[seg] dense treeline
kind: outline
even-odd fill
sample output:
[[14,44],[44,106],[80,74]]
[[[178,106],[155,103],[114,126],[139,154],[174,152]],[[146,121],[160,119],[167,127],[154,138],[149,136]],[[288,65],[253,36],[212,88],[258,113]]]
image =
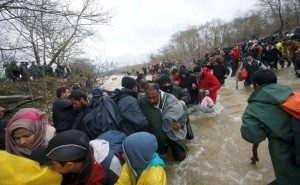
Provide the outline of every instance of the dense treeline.
[[150,55],[149,58],[150,63],[158,63],[162,61],[173,62],[177,61],[180,63],[192,62],[203,57],[205,53],[216,47],[220,47],[224,48],[233,46],[235,44],[257,38],[263,38],[273,34],[291,32],[300,22],[300,17],[299,13],[300,7],[300,0],[256,0],[256,6],[243,13],[238,13],[234,19],[228,22],[220,19],[215,19],[201,25],[190,26],[184,30],[179,31],[173,34],[167,44],[158,50],[158,52]]

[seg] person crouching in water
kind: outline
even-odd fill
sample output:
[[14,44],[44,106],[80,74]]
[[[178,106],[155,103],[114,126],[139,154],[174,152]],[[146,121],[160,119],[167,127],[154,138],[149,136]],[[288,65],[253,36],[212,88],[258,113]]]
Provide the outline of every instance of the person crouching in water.
[[124,156],[126,161],[123,166],[121,174],[116,184],[117,185],[134,185],[138,184],[149,185],[167,185],[166,174],[164,168],[166,167],[164,162],[155,151],[156,151],[158,147],[157,142],[155,136],[149,133],[145,132],[139,132],[130,135],[124,140],[123,145]]

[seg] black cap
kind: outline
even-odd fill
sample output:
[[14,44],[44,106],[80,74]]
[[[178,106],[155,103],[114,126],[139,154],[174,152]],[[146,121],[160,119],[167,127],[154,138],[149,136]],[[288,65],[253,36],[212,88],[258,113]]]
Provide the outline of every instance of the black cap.
[[87,135],[83,132],[78,130],[69,130],[60,133],[52,138],[49,142],[48,146],[44,147],[40,147],[36,149],[33,150],[31,155],[31,159],[35,160],[43,164],[47,164],[48,161],[51,160],[63,162],[67,162],[74,161],[79,159],[83,159],[87,156],[89,149],[89,139]]
[[122,87],[129,89],[133,89],[136,85],[137,87],[137,82],[134,78],[127,76],[126,76],[122,78],[122,82],[121,83]]

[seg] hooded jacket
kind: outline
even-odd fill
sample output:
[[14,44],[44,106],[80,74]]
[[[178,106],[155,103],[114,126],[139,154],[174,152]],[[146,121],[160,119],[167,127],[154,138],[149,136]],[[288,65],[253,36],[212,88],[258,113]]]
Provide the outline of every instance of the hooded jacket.
[[300,172],[300,167],[296,167],[294,163],[294,150],[295,152],[293,134],[291,126],[291,116],[278,105],[282,104],[292,93],[292,91],[288,86],[276,84],[268,84],[260,87],[250,95],[247,106],[242,118],[243,123],[241,129],[241,134],[244,139],[250,143],[257,144],[268,138],[269,144],[269,151],[276,178],[276,182],[280,185],[300,185],[300,180],[299,176]]
[[[198,79],[197,78],[198,82],[197,84],[198,86],[198,90],[202,89],[207,90],[210,92],[208,96],[215,102],[216,102],[217,96],[217,92],[221,87],[221,85],[217,78],[212,74],[208,68],[203,68],[203,75],[200,80]],[[199,103],[202,101],[202,97],[200,92],[198,92],[198,101]]]
[[121,114],[124,119],[122,127],[124,131],[127,135],[129,135],[136,132],[143,131],[148,131],[149,127],[149,124],[147,119],[144,114],[141,110],[137,99],[138,93],[130,89],[124,88],[120,89],[122,90],[115,89],[114,94],[119,93],[119,98],[115,101]]
[[126,157],[126,162],[123,168],[119,179],[116,184],[117,185],[167,185],[166,178],[166,174],[164,170],[165,164],[164,162],[155,152],[158,146],[155,136],[146,132],[140,132],[131,135],[127,137],[123,143],[123,147],[124,153]]

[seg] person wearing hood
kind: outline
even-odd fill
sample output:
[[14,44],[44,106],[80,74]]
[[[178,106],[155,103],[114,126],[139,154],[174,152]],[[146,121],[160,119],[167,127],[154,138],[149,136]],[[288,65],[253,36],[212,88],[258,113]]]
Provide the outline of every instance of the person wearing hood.
[[161,75],[158,81],[159,87],[161,91],[172,94],[179,100],[183,101],[185,105],[189,105],[191,101],[191,99],[189,93],[180,87],[175,84],[171,82],[171,78],[167,75]]
[[203,68],[199,66],[195,66],[193,70],[194,72],[194,74],[197,80],[197,87],[199,91],[198,94],[198,103],[201,103],[202,99],[204,98],[200,92],[201,89],[205,91],[205,95],[210,97],[214,102],[215,104],[217,97],[217,92],[221,87],[221,85],[217,78],[212,74],[208,68]]
[[197,84],[196,79],[194,75],[190,75],[189,71],[188,70],[185,66],[181,66],[179,71],[180,73],[180,81],[178,86],[182,88],[186,93],[189,93],[191,100],[191,104],[197,104],[197,96],[198,92],[196,88],[193,88],[193,86],[195,86]]
[[285,85],[277,84],[277,78],[274,72],[268,69],[257,70],[253,75],[252,80],[254,88],[254,91],[248,99],[248,104],[242,117],[242,125],[240,130],[242,138],[248,142],[257,145],[266,139],[268,139],[268,147],[276,179],[268,185],[300,185],[300,180],[299,176],[300,172],[300,167],[296,166],[295,149],[295,141],[292,126],[292,116],[279,106],[293,93],[291,88]]
[[139,132],[131,135],[126,138],[123,143],[123,148],[125,160],[126,161],[122,168],[121,175],[115,185],[166,185],[167,183],[166,174],[164,169],[166,166],[163,160],[159,156],[156,152],[157,148],[158,148],[157,141],[154,135],[146,132]]
[[121,114],[124,119],[122,123],[122,130],[128,135],[129,135],[136,132],[144,131],[148,131],[149,127],[149,124],[147,119],[141,109],[139,105],[138,98],[137,85],[137,81],[131,77],[127,76],[126,76],[122,78],[122,89],[117,89],[113,92],[111,97],[116,103]]

